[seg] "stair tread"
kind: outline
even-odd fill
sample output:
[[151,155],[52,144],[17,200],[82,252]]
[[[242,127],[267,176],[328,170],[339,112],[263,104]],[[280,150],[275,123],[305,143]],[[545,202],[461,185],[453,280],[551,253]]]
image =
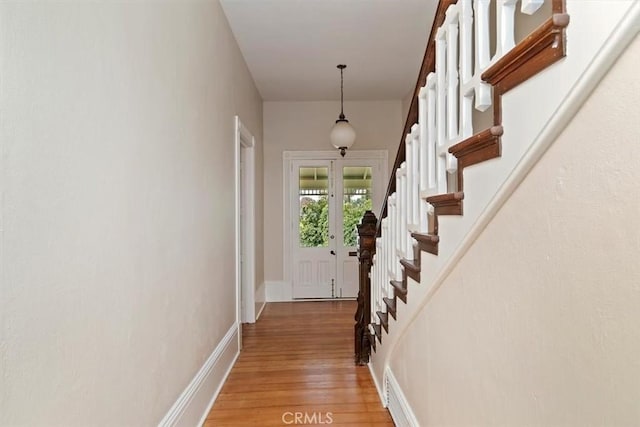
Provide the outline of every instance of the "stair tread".
[[382,330],[381,325],[377,323],[373,323],[372,326],[375,332],[375,335],[380,343],[382,343]]
[[429,203],[435,206],[445,205],[449,205],[453,203],[459,202],[464,199],[464,192],[460,191],[459,192],[445,193],[427,197],[426,200]]
[[387,307],[387,311],[395,320],[396,316],[396,303],[395,298],[390,298],[384,297],[383,300],[385,304]]
[[389,282],[391,283],[391,284],[394,289],[394,295],[398,298],[405,303],[407,302],[407,295],[408,291],[405,285],[405,281],[397,281],[393,280]]
[[380,320],[382,326],[388,333],[388,315],[386,312],[378,311],[376,313]]
[[420,264],[416,261],[418,260],[411,260],[404,258],[400,260],[400,263],[406,268],[413,271],[419,272],[420,270]]
[[421,268],[419,259],[411,260],[404,258],[399,261],[404,268],[403,277],[406,282],[406,276],[410,277],[416,281],[420,283],[420,276]]
[[391,280],[390,282],[393,287],[398,290],[398,292],[402,293],[406,295],[407,294],[407,290],[405,286],[403,281],[401,281]]
[[458,158],[468,155],[472,152],[480,150],[485,146],[493,144],[495,140],[495,137],[503,135],[503,127],[499,125],[497,126],[493,126],[466,139],[450,147],[448,151]]
[[442,194],[427,197],[425,200],[433,206],[436,217],[439,215],[462,215],[462,201],[464,198],[464,192],[459,191],[457,192]]
[[418,247],[423,251],[437,255],[438,253],[439,236],[435,234],[423,233],[415,232],[411,235],[418,243]]

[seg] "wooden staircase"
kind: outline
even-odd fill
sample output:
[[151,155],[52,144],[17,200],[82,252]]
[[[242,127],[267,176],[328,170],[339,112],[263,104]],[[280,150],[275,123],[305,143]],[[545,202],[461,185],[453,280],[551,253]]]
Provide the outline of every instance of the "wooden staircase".
[[[439,234],[439,216],[464,215],[464,168],[500,157],[502,153],[501,138],[504,132],[502,120],[502,95],[565,56],[565,29],[570,22],[565,10],[564,0],[546,0],[551,4],[550,12],[536,29],[509,49],[496,56],[481,74],[481,84],[491,86],[492,124],[485,129],[450,145],[446,151],[455,159],[457,166],[450,182],[440,188],[454,187],[456,191],[428,194],[404,184],[398,188],[400,174],[415,170],[418,159],[410,160],[410,140],[418,141],[418,128],[424,134],[427,112],[418,110],[429,104],[420,102],[426,87],[440,66],[436,64],[436,42],[443,39],[440,29],[445,23],[451,24],[451,15],[460,14],[459,25],[467,25],[470,12],[479,21],[483,20],[480,10],[470,11],[472,0],[441,0],[438,7],[397,155],[381,213],[377,219],[372,212],[367,212],[358,228],[359,234],[360,286],[355,328],[356,348],[355,360],[357,364],[365,364],[369,361],[370,349],[383,342],[383,330],[388,333],[400,307],[399,301],[406,303],[409,296],[408,277],[420,284],[422,252],[437,256],[440,241],[447,238]],[[413,207],[414,214],[399,215],[401,226],[394,223],[410,241],[399,245],[403,250],[397,251],[394,242],[391,251],[392,260],[388,263],[387,253],[380,262],[386,278],[387,266],[391,264],[389,286],[386,290],[372,289],[372,268],[377,264],[376,254],[380,246],[378,242],[384,235],[383,219],[389,218],[390,196],[403,191],[420,195],[420,225],[413,224],[417,207]],[[496,0],[503,8],[509,2]],[[403,256],[396,257],[396,252],[403,252]],[[476,47],[476,61],[479,54]]]

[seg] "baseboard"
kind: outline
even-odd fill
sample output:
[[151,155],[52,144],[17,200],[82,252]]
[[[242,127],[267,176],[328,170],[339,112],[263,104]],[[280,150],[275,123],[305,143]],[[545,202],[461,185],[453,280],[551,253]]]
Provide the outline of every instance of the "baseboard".
[[388,403],[387,407],[391,415],[396,426],[403,427],[419,427],[419,424],[406,398],[392,372],[388,367],[385,373],[387,388],[387,397]]
[[265,294],[267,302],[285,302],[293,300],[293,296],[291,287],[291,283],[287,281],[265,281]]
[[378,381],[374,371],[373,370],[373,366],[371,362],[370,361],[367,365],[370,372],[371,377],[373,381],[379,396],[383,407],[387,407],[388,404],[385,391],[381,386]]
[[266,305],[266,284],[264,281],[258,288],[256,292],[255,305],[255,314],[256,312],[255,320],[257,321],[260,316]]
[[160,422],[158,427],[198,426],[202,425],[239,354],[238,341],[238,324],[234,324],[225,335],[192,380]]

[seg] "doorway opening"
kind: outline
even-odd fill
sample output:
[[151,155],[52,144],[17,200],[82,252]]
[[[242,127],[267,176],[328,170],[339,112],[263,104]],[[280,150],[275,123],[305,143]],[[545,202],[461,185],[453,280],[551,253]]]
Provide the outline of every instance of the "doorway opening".
[[292,299],[321,299],[356,298],[358,291],[357,226],[366,210],[379,210],[382,200],[383,183],[387,181],[386,172],[387,160],[385,151],[351,151],[346,159],[333,152],[321,154],[317,152],[285,152],[286,174],[286,208],[285,229],[288,233],[285,237],[289,252],[285,256],[285,270],[289,275]]
[[236,189],[236,298],[237,308],[236,322],[241,323],[255,323],[255,223],[255,139],[251,133],[242,123],[238,116],[235,116],[235,145],[236,175],[235,179]]

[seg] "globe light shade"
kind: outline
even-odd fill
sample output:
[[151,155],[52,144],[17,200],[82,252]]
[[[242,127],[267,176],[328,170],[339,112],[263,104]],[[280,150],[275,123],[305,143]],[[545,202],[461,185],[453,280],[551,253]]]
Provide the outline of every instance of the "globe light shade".
[[345,120],[338,120],[332,128],[330,134],[330,138],[332,145],[336,148],[341,150],[341,154],[344,156],[345,151],[352,146],[354,142],[356,137],[356,133],[353,127]]

